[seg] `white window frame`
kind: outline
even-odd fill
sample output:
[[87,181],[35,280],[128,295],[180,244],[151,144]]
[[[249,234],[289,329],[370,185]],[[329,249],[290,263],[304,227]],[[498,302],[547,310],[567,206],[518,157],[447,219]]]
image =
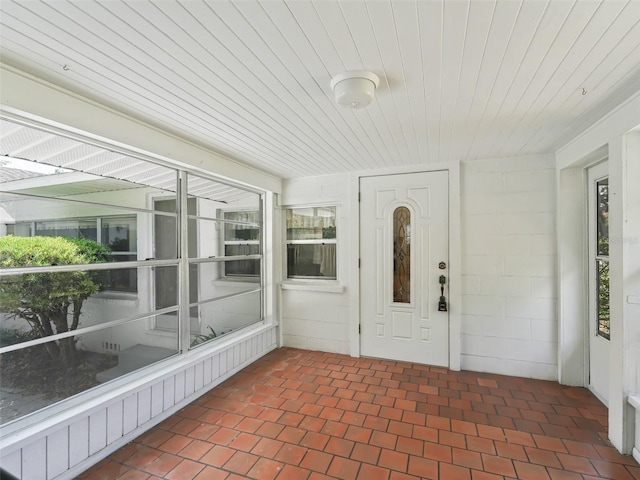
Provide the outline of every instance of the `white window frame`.
[[[260,211],[253,208],[241,208],[219,209],[217,217],[221,219],[217,226],[219,233],[219,256],[226,257],[226,246],[243,245],[256,245],[260,246],[261,240],[261,232],[256,240],[226,240],[225,235],[225,227],[226,223],[232,223],[237,224],[237,222],[226,218],[226,215],[231,213],[248,212],[255,213],[260,215]],[[221,267],[220,278],[231,281],[253,281],[260,278],[261,273],[253,274],[227,274],[226,267],[227,262],[222,262],[220,266]]]
[[[291,205],[284,207],[283,211],[284,241],[283,270],[286,283],[294,282],[305,283],[311,282],[330,283],[337,283],[339,280],[339,252],[338,231],[339,205],[335,204],[313,204],[309,205]],[[303,276],[299,275],[293,276],[289,276],[288,265],[288,251],[289,245],[315,245],[317,244],[321,245],[328,244],[334,244],[336,252],[335,267],[336,277],[314,276]],[[287,223],[287,211],[291,210],[306,209],[311,209],[313,208],[334,209],[335,217],[334,216],[336,232],[334,238],[312,239],[290,240],[287,237],[288,226]]]

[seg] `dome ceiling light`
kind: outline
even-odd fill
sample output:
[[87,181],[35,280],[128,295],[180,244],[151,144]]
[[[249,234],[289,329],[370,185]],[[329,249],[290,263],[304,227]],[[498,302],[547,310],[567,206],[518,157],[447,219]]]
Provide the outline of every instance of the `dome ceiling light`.
[[377,75],[371,72],[365,71],[348,71],[343,73],[335,75],[331,81],[331,87],[334,92],[336,103],[345,108],[354,109],[363,108],[371,104],[375,96],[375,91],[379,83],[379,79]]

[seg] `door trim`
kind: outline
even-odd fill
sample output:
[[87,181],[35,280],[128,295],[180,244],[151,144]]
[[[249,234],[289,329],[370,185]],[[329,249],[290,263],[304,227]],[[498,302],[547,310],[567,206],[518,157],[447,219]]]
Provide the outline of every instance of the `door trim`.
[[349,207],[358,221],[351,222],[349,235],[351,239],[351,251],[358,254],[353,256],[349,270],[354,286],[354,290],[357,294],[351,307],[356,314],[352,316],[349,327],[350,355],[356,357],[361,357],[359,328],[361,319],[360,303],[361,289],[358,263],[360,256],[360,205],[358,200],[360,179],[363,177],[425,172],[448,171],[449,221],[449,291],[448,303],[449,309],[449,370],[459,371],[461,367],[461,253],[461,228],[460,215],[461,209],[460,186],[460,162],[443,162],[432,166],[427,166],[386,169],[364,172],[357,172],[351,175],[350,182],[351,191],[354,192]]
[[[585,179],[586,183],[585,200],[586,206],[585,210],[586,244],[586,282],[587,286],[586,299],[585,332],[585,387],[608,408],[609,403],[608,378],[607,380],[607,393],[597,391],[593,384],[592,365],[592,352],[594,348],[594,342],[603,342],[594,335],[597,321],[597,304],[594,294],[596,287],[596,280],[594,274],[593,265],[596,255],[596,248],[594,241],[597,232],[593,220],[593,205],[596,199],[593,192],[594,183],[603,178],[609,178],[609,168],[608,157],[602,161],[588,166],[585,170]],[[609,353],[611,346],[611,341],[607,338],[607,377],[610,371],[610,362]]]

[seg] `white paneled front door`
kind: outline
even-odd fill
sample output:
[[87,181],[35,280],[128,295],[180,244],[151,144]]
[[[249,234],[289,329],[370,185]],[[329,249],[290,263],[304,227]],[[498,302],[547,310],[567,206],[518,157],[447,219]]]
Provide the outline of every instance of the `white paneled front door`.
[[447,311],[438,311],[441,292],[440,277],[445,276],[444,296],[448,297],[449,270],[448,265],[448,172],[438,171],[361,178],[360,184],[361,201],[360,205],[361,299],[360,339],[361,355],[442,366],[449,366],[449,317]]

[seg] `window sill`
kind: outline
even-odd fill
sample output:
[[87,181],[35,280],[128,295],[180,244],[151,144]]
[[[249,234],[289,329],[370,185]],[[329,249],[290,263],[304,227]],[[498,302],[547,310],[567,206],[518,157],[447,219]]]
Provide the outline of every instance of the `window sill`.
[[280,283],[281,288],[284,290],[313,291],[331,293],[342,293],[345,291],[345,287],[336,281],[294,281],[288,280]]

